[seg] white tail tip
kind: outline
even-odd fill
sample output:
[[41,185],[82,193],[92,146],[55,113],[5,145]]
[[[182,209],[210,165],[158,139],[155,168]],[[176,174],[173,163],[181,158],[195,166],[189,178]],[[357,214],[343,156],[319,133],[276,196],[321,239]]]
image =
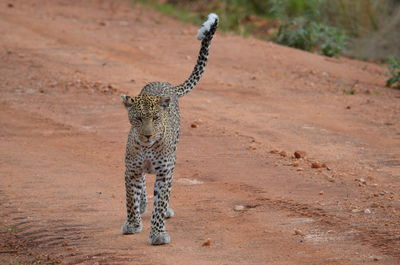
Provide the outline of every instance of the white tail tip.
[[214,13],[210,13],[208,16],[207,20],[205,21],[199,29],[197,34],[197,38],[198,40],[202,40],[205,36],[205,33],[209,31],[212,25],[217,21],[218,21],[218,15]]

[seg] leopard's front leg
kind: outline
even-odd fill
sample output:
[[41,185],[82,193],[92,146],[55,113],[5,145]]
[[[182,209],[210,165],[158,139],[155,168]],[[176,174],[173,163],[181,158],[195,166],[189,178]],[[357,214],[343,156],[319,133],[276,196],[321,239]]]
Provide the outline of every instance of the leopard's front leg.
[[121,229],[123,234],[133,234],[141,232],[142,228],[142,225],[140,213],[141,199],[141,195],[144,189],[145,182],[144,181],[144,174],[132,171],[127,168],[125,174],[126,198],[127,218],[125,223]]
[[173,168],[171,169],[165,169],[166,173],[157,173],[154,190],[154,209],[152,214],[151,223],[151,229],[149,239],[149,243],[153,245],[159,245],[166,244],[170,243],[170,237],[165,228],[165,219],[172,216],[166,216],[169,214],[172,214],[167,212],[173,210],[168,208],[170,196],[172,185],[172,174]]
[[140,214],[142,214],[146,212],[148,200],[147,202],[146,182],[146,178],[145,174],[142,174],[142,176],[141,180],[142,186],[140,198]]

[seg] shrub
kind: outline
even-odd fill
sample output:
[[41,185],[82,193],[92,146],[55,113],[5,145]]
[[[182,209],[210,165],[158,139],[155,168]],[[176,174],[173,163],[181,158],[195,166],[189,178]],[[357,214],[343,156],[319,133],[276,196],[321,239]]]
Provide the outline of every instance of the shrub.
[[388,67],[389,71],[392,76],[386,81],[386,86],[389,87],[394,87],[398,89],[400,89],[400,60],[397,58],[393,56],[392,56],[388,58]]
[[328,26],[324,24],[308,20],[304,18],[296,18],[291,21],[283,23],[280,27],[276,37],[276,41],[281,44],[292,47],[308,51],[316,51],[323,55],[331,57],[339,55],[344,49],[346,42],[346,34],[341,30],[337,28]]
[[289,22],[283,23],[279,28],[277,35],[276,41],[280,44],[304,50],[309,51],[313,50],[316,45],[317,41],[315,37],[316,37],[311,31],[311,23],[308,22],[301,18],[297,18]]

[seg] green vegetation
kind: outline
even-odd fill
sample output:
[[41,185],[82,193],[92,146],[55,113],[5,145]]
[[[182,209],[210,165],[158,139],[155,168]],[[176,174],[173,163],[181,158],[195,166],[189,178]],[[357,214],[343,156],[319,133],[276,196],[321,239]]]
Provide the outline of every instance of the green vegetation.
[[316,51],[321,54],[331,57],[339,55],[343,50],[346,44],[346,34],[338,28],[328,26],[324,24],[304,19],[300,17],[292,20],[281,25],[275,39],[277,43],[296,48],[308,51]]
[[341,90],[343,91],[343,93],[347,95],[354,95],[356,92],[354,88],[345,88]]
[[178,19],[183,21],[192,23],[196,24],[201,23],[203,22],[201,16],[199,15],[194,14],[194,12],[190,12],[190,10],[182,8],[179,7],[172,3],[168,3],[171,1],[166,1],[148,0],[150,1],[142,0],[138,0],[140,1],[135,1],[132,3],[138,2],[145,6],[148,6],[159,12]]
[[17,231],[17,227],[13,226],[11,226],[7,228],[8,231],[12,231],[13,232]]
[[386,86],[389,87],[394,87],[398,89],[400,89],[400,59],[397,58],[393,56],[392,56],[388,58],[388,68],[391,75],[391,76],[386,82]]
[[342,53],[351,56],[363,59],[383,60],[392,54],[400,57],[400,49],[398,43],[400,39],[400,0],[276,0],[212,0],[208,1],[192,0],[137,0],[133,3],[139,3],[143,5],[152,7],[158,11],[179,19],[197,24],[201,23],[208,13],[213,12],[217,13],[221,19],[220,30],[234,32],[243,36],[251,35],[261,39],[274,41],[284,45],[319,53],[328,56],[336,56]]

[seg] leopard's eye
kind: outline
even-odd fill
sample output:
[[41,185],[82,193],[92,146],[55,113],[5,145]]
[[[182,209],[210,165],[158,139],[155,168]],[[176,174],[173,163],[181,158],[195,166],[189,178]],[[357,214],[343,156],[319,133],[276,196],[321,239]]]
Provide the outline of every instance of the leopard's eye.
[[142,118],[140,117],[136,117],[136,119],[137,121],[142,122]]
[[153,119],[153,121],[155,121],[159,119],[159,116],[154,116]]

